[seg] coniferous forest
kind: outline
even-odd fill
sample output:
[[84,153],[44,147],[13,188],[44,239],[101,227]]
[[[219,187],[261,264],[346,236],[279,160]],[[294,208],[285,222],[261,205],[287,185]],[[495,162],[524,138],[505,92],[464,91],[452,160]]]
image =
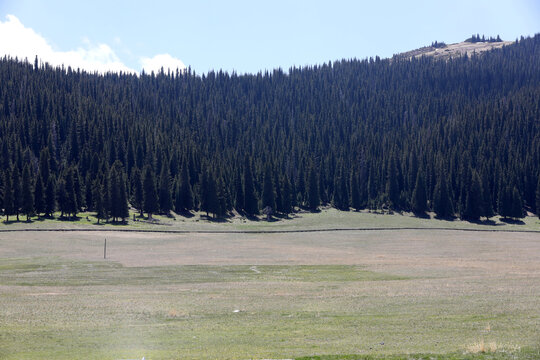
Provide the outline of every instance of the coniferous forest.
[[316,66],[242,75],[220,71],[199,75],[190,70],[144,74],[93,74],[69,68],[55,68],[43,63],[4,58],[0,62],[0,210],[7,220],[31,215],[72,217],[83,211],[91,211],[104,221],[119,221],[129,217],[129,207],[146,216],[199,210],[215,217],[227,217],[235,210],[245,215],[290,213],[300,208],[313,211],[326,204],[341,210],[382,209],[413,212],[419,216],[430,210],[443,219],[456,217],[473,221],[498,215],[507,218],[521,218],[529,211],[540,215],[540,34],[497,50],[440,61],[430,57],[352,60],[343,60]]

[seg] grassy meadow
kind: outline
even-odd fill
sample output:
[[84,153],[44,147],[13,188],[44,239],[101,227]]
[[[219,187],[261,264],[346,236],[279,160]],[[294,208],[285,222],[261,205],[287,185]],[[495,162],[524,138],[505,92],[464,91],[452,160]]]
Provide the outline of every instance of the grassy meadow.
[[[540,354],[540,235],[536,233],[476,232],[444,230],[355,231],[257,234],[221,233],[174,234],[130,233],[106,231],[114,225],[105,225],[101,232],[0,232],[0,359],[285,359],[537,359]],[[237,219],[225,223],[164,219],[173,225],[130,224],[178,229],[287,229],[355,227],[421,227],[427,220],[398,215],[338,213],[331,210],[325,214],[301,214],[299,218],[275,222],[244,223]],[[538,219],[527,218],[524,225],[485,225],[448,222],[455,227],[491,226],[497,228],[518,226],[531,230],[538,228]],[[52,226],[58,222],[71,227],[91,224],[54,221],[34,222],[28,226]],[[107,259],[103,259],[103,239],[107,237]],[[18,223],[0,227],[23,226]]]

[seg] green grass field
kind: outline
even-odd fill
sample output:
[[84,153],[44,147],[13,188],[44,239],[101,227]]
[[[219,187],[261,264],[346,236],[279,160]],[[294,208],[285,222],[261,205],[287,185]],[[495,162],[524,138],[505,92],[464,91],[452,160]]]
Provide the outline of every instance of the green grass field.
[[[387,232],[373,231],[267,234],[167,234],[100,232],[0,232],[0,359],[172,359],[276,359],[295,358],[328,360],[349,359],[539,359],[540,353],[540,235],[535,233],[525,233],[399,230]],[[336,220],[342,213],[330,211],[327,219],[313,213],[287,222],[285,228],[346,227],[355,224],[383,225],[373,219],[379,216],[391,227],[402,227],[404,223],[422,226],[425,220],[396,215],[346,214],[342,222]],[[192,217],[189,221],[191,228],[281,228],[275,223],[198,223]],[[103,240],[107,237],[108,258],[103,260]],[[532,217],[523,226],[533,229],[538,225]]]

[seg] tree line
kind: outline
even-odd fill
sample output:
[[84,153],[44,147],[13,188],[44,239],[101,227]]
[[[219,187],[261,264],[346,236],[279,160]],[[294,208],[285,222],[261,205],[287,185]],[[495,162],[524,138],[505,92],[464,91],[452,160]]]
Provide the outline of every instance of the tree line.
[[26,215],[73,217],[83,210],[95,212],[99,220],[124,221],[133,207],[141,216],[202,211],[214,217],[227,217],[235,211],[248,216],[263,214],[288,214],[300,208],[315,211],[323,204],[342,210],[381,209],[413,212],[420,215],[433,210],[441,218],[458,217],[469,220],[494,217],[522,218],[526,211],[540,213],[540,53],[540,35],[489,52],[441,61],[432,58],[343,60],[321,65],[245,75],[220,71],[199,75],[190,70],[136,75],[118,73],[94,74],[70,68],[55,68],[36,59],[33,63],[4,57],[0,62],[0,210],[7,220]]

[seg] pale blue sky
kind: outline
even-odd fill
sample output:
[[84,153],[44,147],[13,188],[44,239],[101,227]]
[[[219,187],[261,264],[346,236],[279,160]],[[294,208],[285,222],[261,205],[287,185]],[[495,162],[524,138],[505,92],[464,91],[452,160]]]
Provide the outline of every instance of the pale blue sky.
[[505,40],[512,40],[521,35],[533,35],[540,30],[540,0],[499,1],[495,0],[411,1],[321,1],[317,0],[303,1],[222,1],[206,0],[184,1],[126,1],[0,0],[0,22],[5,22],[8,14],[14,15],[25,28],[30,28],[45,39],[54,51],[64,52],[106,44],[114,54],[114,58],[134,70],[140,70],[142,58],[151,58],[159,54],[168,54],[201,73],[215,68],[242,73],[283,67],[311,65],[344,58],[362,58],[378,55],[383,57],[429,44],[435,40],[451,43],[462,41],[474,32],[494,37],[498,34]]

